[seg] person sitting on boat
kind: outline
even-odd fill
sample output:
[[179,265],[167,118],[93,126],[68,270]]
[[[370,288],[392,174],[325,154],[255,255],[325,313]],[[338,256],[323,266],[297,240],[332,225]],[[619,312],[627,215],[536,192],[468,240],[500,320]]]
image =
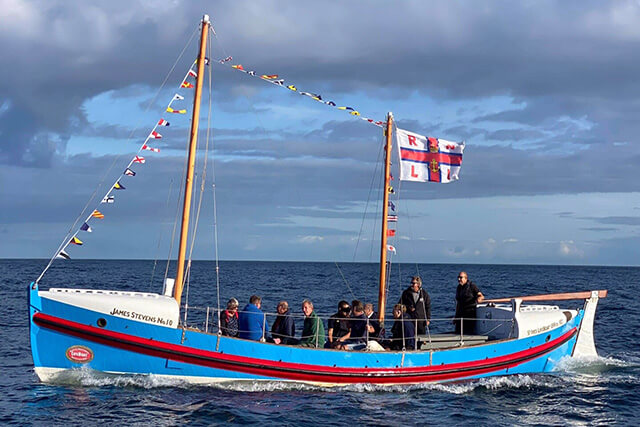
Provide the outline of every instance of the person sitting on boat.
[[407,314],[414,319],[418,319],[417,324],[417,335],[423,335],[426,333],[426,326],[430,324],[431,312],[431,303],[429,295],[426,290],[422,287],[422,280],[420,276],[413,276],[410,285],[402,294],[399,303],[405,306]]
[[295,338],[295,325],[294,320],[289,311],[288,302],[283,300],[278,303],[277,310],[278,314],[271,328],[271,337],[274,343],[278,344],[292,345],[298,342]]
[[227,308],[222,312],[220,320],[220,330],[222,335],[234,337],[238,336],[239,325],[238,314],[237,310],[239,305],[237,299],[231,298],[227,303]]
[[364,313],[364,306],[360,301],[356,301],[356,303],[352,308],[352,314],[349,320],[349,330],[347,334],[335,340],[339,343],[345,343],[343,349],[352,349],[356,348],[361,344],[366,342],[367,332],[367,319]]
[[268,327],[264,314],[261,309],[261,297],[256,295],[252,295],[248,304],[247,304],[239,315],[239,338],[259,341],[264,339],[264,331],[266,331]]
[[484,300],[484,296],[477,286],[473,282],[469,280],[466,272],[461,271],[458,276],[458,285],[456,291],[456,311],[454,321],[456,329],[456,334],[475,334],[475,329],[476,310],[477,304]]
[[415,350],[415,333],[414,320],[406,314],[406,307],[401,304],[396,304],[393,308],[394,323],[391,330],[392,336],[390,341],[386,343],[385,347],[391,350]]
[[375,340],[381,337],[382,331],[380,323],[378,319],[378,313],[374,312],[374,307],[372,303],[366,303],[364,306],[364,313],[368,320],[368,335],[370,340]]
[[349,333],[349,320],[351,309],[347,301],[342,300],[338,304],[338,311],[329,318],[328,323],[326,348],[336,348],[341,349],[344,345],[338,340]]
[[300,345],[308,347],[321,347],[325,340],[325,334],[323,322],[321,320],[314,311],[313,303],[309,299],[305,299],[302,304],[302,310],[305,316],[302,334],[300,341]]

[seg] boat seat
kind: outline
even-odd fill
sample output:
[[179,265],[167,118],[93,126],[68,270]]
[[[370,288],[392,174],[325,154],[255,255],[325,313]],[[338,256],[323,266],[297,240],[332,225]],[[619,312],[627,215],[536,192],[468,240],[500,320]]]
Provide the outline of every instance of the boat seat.
[[[461,347],[461,338],[459,334],[451,333],[446,334],[417,335],[418,342],[422,344],[421,349],[425,350],[457,347]],[[488,341],[489,337],[482,335],[464,335],[462,341],[462,346],[470,346],[484,343]]]

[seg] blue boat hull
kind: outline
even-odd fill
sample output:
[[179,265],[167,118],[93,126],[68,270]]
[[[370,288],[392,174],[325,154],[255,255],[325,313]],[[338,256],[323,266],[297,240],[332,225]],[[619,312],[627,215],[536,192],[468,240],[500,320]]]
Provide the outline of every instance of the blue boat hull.
[[105,314],[40,297],[36,289],[30,288],[29,297],[31,347],[36,374],[44,381],[52,380],[60,372],[85,366],[101,372],[119,374],[149,374],[172,377],[196,383],[245,380],[292,381],[328,385],[364,383],[381,384],[407,384],[471,380],[491,376],[551,372],[563,357],[572,355],[584,312],[579,310],[578,315],[563,325],[545,333],[525,338],[490,342],[466,347],[428,351],[387,352],[345,351],[284,346],[219,336],[199,331],[155,325]]

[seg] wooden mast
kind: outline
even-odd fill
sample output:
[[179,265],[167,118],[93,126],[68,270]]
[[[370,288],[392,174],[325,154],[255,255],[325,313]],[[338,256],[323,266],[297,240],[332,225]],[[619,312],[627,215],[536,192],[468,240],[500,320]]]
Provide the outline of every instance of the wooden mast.
[[206,46],[210,21],[208,15],[204,15],[202,21],[200,48],[197,64],[197,73],[192,116],[192,121],[188,154],[187,174],[186,176],[184,196],[182,220],[177,267],[174,291],[174,296],[179,306],[181,301],[181,297],[183,288],[185,268],[184,268],[189,226],[190,210],[196,154],[196,149],[199,121],[201,96],[204,77]]
[[387,248],[388,212],[390,188],[390,174],[391,158],[392,138],[393,116],[390,111],[387,116],[386,139],[385,170],[383,203],[382,216],[381,239],[380,262],[379,285],[378,316],[380,324],[383,325],[384,321],[386,297],[387,261]]

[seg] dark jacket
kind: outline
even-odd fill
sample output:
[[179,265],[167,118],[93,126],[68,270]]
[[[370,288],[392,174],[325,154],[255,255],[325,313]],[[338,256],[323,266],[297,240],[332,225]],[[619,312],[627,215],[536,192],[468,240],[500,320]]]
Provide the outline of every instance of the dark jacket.
[[238,336],[239,323],[238,322],[238,315],[237,311],[232,314],[225,310],[221,313],[220,324],[220,328],[223,335],[234,337]]
[[348,317],[344,317],[344,314],[340,312],[337,312],[329,318],[327,332],[329,329],[333,329],[332,334],[333,343],[338,339],[346,335],[349,331],[349,321]]
[[239,338],[248,339],[258,341],[263,337],[263,331],[267,331],[268,327],[265,323],[264,313],[254,304],[247,304],[239,315]]
[[476,313],[477,299],[480,292],[479,288],[471,281],[467,281],[466,285],[458,285],[456,289],[456,318],[466,317],[471,318],[476,318]]
[[286,314],[278,315],[274,322],[271,330],[271,334],[272,338],[280,338],[282,344],[293,344],[297,342],[295,338],[295,325],[294,320],[287,310]]
[[407,310],[407,314],[413,318],[419,319],[430,320],[431,316],[431,303],[429,295],[424,288],[420,288],[417,301],[414,301],[414,293],[410,286],[402,294],[399,303],[405,305]]
[[[404,313],[401,318],[395,319],[394,323],[391,330],[392,336],[392,340],[389,347],[393,350],[402,350],[403,346],[407,350],[413,350],[415,347],[415,330],[413,322],[411,318]],[[403,343],[403,336],[404,338],[404,346]]]
[[374,331],[373,332],[369,332],[369,338],[372,339],[380,338],[381,336],[381,327],[380,323],[378,319],[379,317],[377,312],[373,312],[369,318],[368,319],[369,325],[373,327]]
[[354,316],[349,319],[350,331],[351,331],[350,340],[351,343],[356,343],[365,342],[367,335],[367,317],[363,314],[358,316]]

